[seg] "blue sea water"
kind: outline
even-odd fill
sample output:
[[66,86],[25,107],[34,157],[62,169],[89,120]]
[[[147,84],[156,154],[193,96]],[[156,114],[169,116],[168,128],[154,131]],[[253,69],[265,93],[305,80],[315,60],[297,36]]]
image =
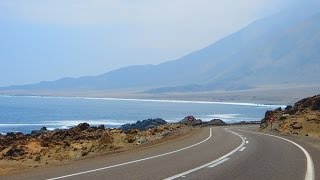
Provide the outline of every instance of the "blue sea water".
[[244,103],[213,102],[193,101],[157,100],[127,99],[103,98],[58,97],[14,96],[0,96],[0,133],[14,132],[17,131],[25,133],[29,133],[33,130],[39,129],[44,126],[52,130],[57,128],[62,129],[68,128],[76,125],[80,123],[85,122],[95,126],[103,124],[108,127],[117,127],[126,123],[131,123],[150,118],[162,118],[170,122],[176,122],[184,118],[185,116],[192,115],[199,119],[206,121],[216,118],[219,118],[227,122],[247,121],[260,120],[264,115],[265,111],[276,108],[282,105],[268,105]]

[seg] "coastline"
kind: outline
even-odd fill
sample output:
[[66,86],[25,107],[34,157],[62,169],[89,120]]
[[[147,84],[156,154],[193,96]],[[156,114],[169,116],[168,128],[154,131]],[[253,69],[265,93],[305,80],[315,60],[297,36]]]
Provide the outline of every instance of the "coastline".
[[[213,119],[221,119],[229,123],[241,121],[253,121],[260,120],[264,113],[260,109],[272,109],[280,107],[286,107],[283,105],[270,105],[250,103],[201,101],[152,99],[138,99],[116,98],[88,97],[77,97],[31,96],[21,95],[17,96],[9,95],[0,95],[0,97],[4,103],[4,107],[6,107],[5,102],[14,103],[7,107],[21,107],[20,105],[14,102],[20,102],[27,105],[22,106],[25,109],[30,109],[39,110],[43,109],[42,104],[46,102],[48,107],[58,107],[62,105],[61,111],[57,111],[57,109],[45,108],[42,112],[32,111],[33,115],[29,116],[30,112],[22,111],[24,113],[29,113],[23,116],[3,116],[0,125],[0,129],[3,134],[16,131],[18,132],[29,133],[33,130],[39,129],[44,126],[51,130],[56,129],[66,129],[85,122],[97,126],[102,124],[111,128],[116,128],[127,123],[132,123],[139,120],[158,117],[163,118],[169,122],[177,122],[187,115],[194,115],[198,118],[204,121],[209,121]],[[136,116],[135,113],[140,113],[139,109],[128,115],[123,115],[124,111],[115,112],[108,110],[114,106],[130,104],[128,107],[135,109],[137,103],[141,104],[141,108],[155,105],[161,109],[156,113],[147,113],[147,115],[140,115]],[[233,111],[232,107],[242,109],[249,109],[254,108],[260,111],[257,115],[253,114],[247,115],[240,110]],[[74,112],[82,114],[82,112],[86,112],[86,114],[100,114],[98,115],[90,115],[70,116],[70,113],[74,113]],[[88,110],[86,106],[89,102],[94,108],[97,104],[98,111]],[[224,107],[229,110],[225,111],[210,109],[217,107]],[[43,118],[37,114],[42,113],[47,114],[45,113],[49,112],[46,117],[56,117],[54,118]],[[185,112],[184,108],[190,108],[193,107],[197,109]],[[166,107],[174,108],[177,110],[170,112]],[[77,111],[67,110],[71,107],[76,107]],[[11,113],[16,114],[12,109],[8,108]],[[80,106],[74,106],[75,102]],[[208,109],[203,112],[202,108]],[[151,107],[150,112],[154,111]],[[3,113],[6,111],[4,108]]]
[[174,103],[180,103],[201,104],[212,104],[231,105],[248,106],[269,107],[275,108],[280,107],[284,108],[287,105],[273,104],[265,104],[255,103],[243,102],[213,101],[185,100],[165,99],[146,99],[140,98],[142,99],[136,98],[118,98],[100,97],[72,96],[47,96],[27,95],[1,95],[0,93],[0,97],[9,97],[7,98],[13,97],[17,97],[36,98],[57,99],[78,99],[95,100],[99,100],[120,101],[126,101],[147,102],[153,102]]

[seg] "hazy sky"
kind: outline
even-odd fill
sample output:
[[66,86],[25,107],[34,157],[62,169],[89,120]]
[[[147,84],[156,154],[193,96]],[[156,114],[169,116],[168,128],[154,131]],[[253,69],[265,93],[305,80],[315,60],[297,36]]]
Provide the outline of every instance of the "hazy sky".
[[97,75],[121,67],[136,64],[156,64],[166,61],[176,59],[189,53],[207,46],[227,35],[240,29],[252,21],[274,13],[290,5],[295,0],[184,0],[58,0],[0,0],[0,86],[31,83],[47,80],[53,80],[65,77],[77,77],[85,75]]

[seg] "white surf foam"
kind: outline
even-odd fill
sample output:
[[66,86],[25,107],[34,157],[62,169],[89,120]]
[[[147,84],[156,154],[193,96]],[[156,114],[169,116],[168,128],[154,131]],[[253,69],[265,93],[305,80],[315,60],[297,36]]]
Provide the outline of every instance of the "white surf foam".
[[75,126],[81,123],[87,123],[94,126],[97,125],[121,125],[129,122],[131,121],[121,120],[106,120],[103,119],[99,120],[69,120],[51,121],[44,121],[44,124],[54,125],[61,126],[66,126],[70,127],[71,126]]
[[75,126],[81,123],[87,123],[91,125],[92,126],[102,125],[119,126],[128,123],[132,122],[131,121],[121,120],[110,120],[98,119],[96,120],[68,120],[50,121],[43,121],[43,123],[36,123],[32,124],[22,123],[16,123],[0,124],[0,127],[5,127],[24,126],[53,126],[59,128],[57,127],[64,129],[71,128],[69,127]]
[[125,98],[105,98],[85,97],[69,97],[51,96],[7,96],[10,97],[20,97],[37,98],[56,99],[78,99],[97,100],[117,101],[127,101],[146,102],[175,103],[179,103],[198,104],[213,104],[228,105],[247,106],[264,107],[277,108],[279,107],[284,108],[287,106],[285,105],[270,105],[264,104],[248,103],[228,102],[223,102],[203,101],[197,101],[177,100],[165,100],[149,99],[145,99]]
[[13,124],[9,123],[11,124],[0,124],[0,127],[5,127],[20,126],[40,126],[44,124],[31,124],[17,123],[11,123]]
[[212,118],[217,119],[233,119],[241,117],[242,114],[215,114],[211,115],[208,115],[206,116]]

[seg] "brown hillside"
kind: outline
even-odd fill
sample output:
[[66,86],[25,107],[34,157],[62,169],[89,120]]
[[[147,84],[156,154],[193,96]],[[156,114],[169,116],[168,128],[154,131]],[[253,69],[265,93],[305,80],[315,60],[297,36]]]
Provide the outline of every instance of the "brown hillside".
[[299,101],[292,106],[288,106],[283,110],[279,108],[273,111],[267,111],[264,118],[261,122],[260,129],[265,130],[271,130],[269,119],[273,118],[275,119],[272,130],[277,132],[281,132],[289,134],[294,134],[307,136],[320,137],[320,94],[315,96],[306,98]]

